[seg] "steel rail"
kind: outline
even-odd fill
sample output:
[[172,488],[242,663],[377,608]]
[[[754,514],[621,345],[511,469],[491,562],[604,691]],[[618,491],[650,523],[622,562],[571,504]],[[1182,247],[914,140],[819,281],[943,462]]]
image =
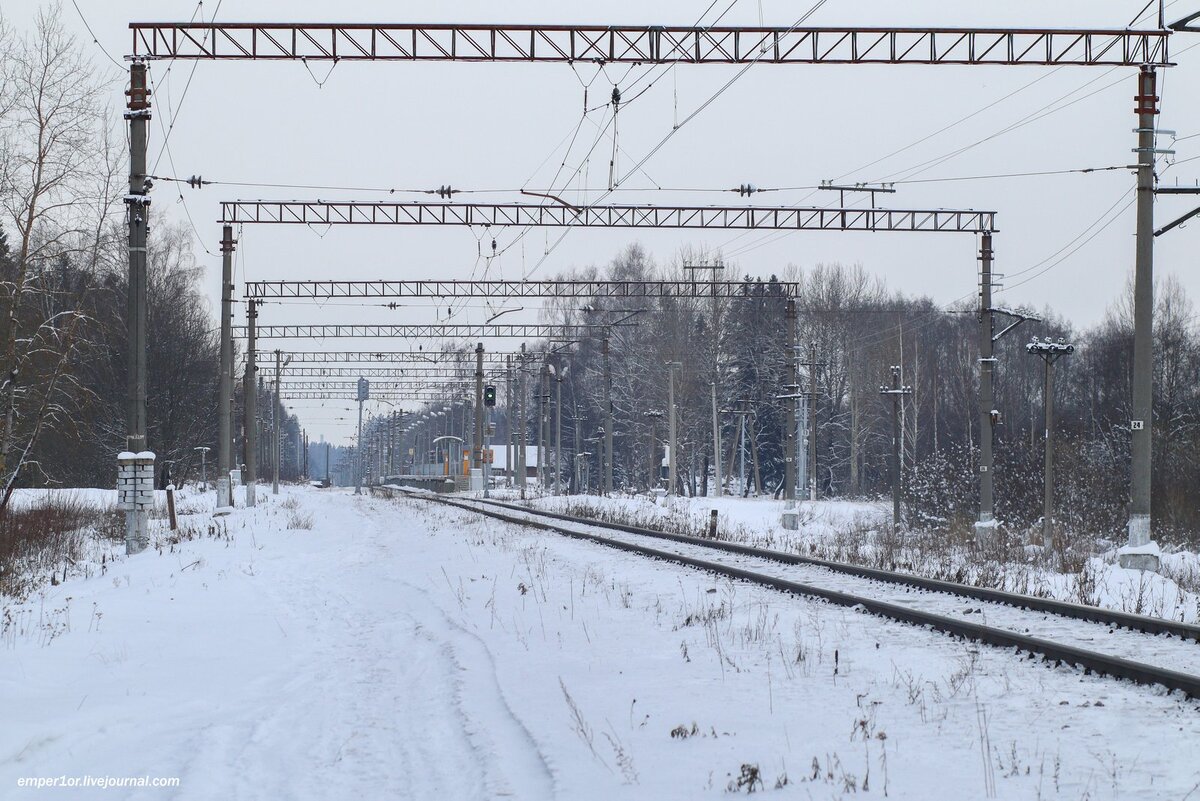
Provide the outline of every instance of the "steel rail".
[[1200,626],[1170,620],[981,587],[794,554],[738,544],[726,541],[695,537],[607,521],[602,522],[580,517],[542,510],[535,510],[494,500],[471,499],[476,502],[574,523],[618,530],[628,533],[662,539],[790,564],[820,567],[836,572],[888,583],[909,586],[923,590],[956,595],[985,601],[1154,634],[1168,634],[1200,642]]
[[[1002,648],[1012,648],[1053,661],[1074,665],[1087,671],[1129,680],[1146,685],[1160,685],[1193,698],[1200,698],[1200,677],[1058,643],[1043,639],[909,608],[896,604],[792,581],[722,564],[570,529],[554,523],[512,515],[495,509],[476,506],[427,493],[410,492],[398,487],[409,497],[440,503],[510,523],[558,533],[620,550],[687,566],[797,595],[819,598],[841,606],[859,608],[879,616]],[[711,545],[711,541],[645,530],[630,532],[696,545]],[[576,519],[582,525],[619,528],[614,525],[602,524]],[[553,513],[545,513],[549,518],[558,519]],[[372,493],[382,488],[372,487]],[[523,513],[530,511],[517,507]]]

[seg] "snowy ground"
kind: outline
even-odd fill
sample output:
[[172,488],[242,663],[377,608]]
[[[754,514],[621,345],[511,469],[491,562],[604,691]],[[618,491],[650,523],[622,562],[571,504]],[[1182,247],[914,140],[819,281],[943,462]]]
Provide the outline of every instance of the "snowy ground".
[[[5,607],[0,665],[0,797],[127,798],[690,799],[762,788],[779,798],[1008,799],[1200,798],[1200,704],[1121,682],[1089,676],[818,602],[800,599],[419,501],[356,498],[343,491],[285,487],[283,495],[216,522],[201,513],[185,517],[185,537]],[[22,790],[19,778],[87,775],[179,777],[179,787],[110,791]]]
[[[668,498],[664,506],[644,496],[535,496],[530,492],[529,502],[533,507],[556,511],[616,514],[627,520],[658,527],[664,526],[699,532],[706,528],[710,509],[718,510],[721,536],[759,546],[846,560],[831,544],[840,539],[841,547],[868,557],[859,561],[870,564],[869,554],[890,528],[891,510],[888,504],[840,500],[799,503],[800,530],[788,531],[780,525],[784,502],[760,498]],[[972,565],[965,551],[949,549],[920,565],[899,568],[936,578],[973,581],[977,584],[1192,623],[1200,623],[1200,554],[1184,551],[1164,552],[1162,576],[1118,567],[1115,550],[1086,560],[1085,570],[1077,573],[1062,573],[1046,566],[1039,547],[1030,547],[1019,563]],[[514,502],[519,496],[511,490],[499,490],[493,496]]]

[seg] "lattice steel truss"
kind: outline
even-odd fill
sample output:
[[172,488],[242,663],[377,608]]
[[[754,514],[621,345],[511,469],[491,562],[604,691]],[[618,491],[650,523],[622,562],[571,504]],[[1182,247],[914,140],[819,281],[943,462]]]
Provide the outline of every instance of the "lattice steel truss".
[[240,60],[524,62],[660,64],[869,64],[1111,66],[1168,65],[1169,30],[1090,29],[1072,30],[1041,28],[1000,29],[839,27],[631,26],[396,24],[317,23],[313,24],[132,22],[132,56],[148,59]]
[[[379,366],[406,364],[417,366],[426,365],[432,369],[453,369],[458,367],[473,370],[475,365],[475,354],[466,352],[454,353],[415,351],[284,351],[284,355],[294,364],[363,364]],[[521,357],[521,352],[485,352],[484,357],[485,366],[504,365],[506,356],[515,361]],[[274,358],[274,350],[258,350],[257,361],[263,363]],[[541,351],[529,351],[524,355],[528,358],[540,358]]]
[[[255,326],[257,338],[272,339],[382,338],[419,339],[453,339],[457,338],[474,340],[483,338],[556,339],[579,339],[595,335],[612,326],[598,325],[549,325],[545,324],[505,325],[436,324],[427,325],[287,325]],[[247,326],[233,326],[232,338],[247,338]]]
[[[454,391],[447,390],[442,392],[429,391],[373,392],[370,400],[375,400],[396,403],[434,403],[457,399],[461,396],[464,400],[468,395],[469,391]],[[336,402],[357,402],[357,393],[352,390],[344,392],[340,390],[321,391],[307,390],[292,390],[286,384],[282,386],[281,399],[290,401],[313,400]]]
[[[372,380],[401,379],[419,380],[436,379],[474,379],[475,365],[465,366],[457,368],[431,366],[427,368],[418,366],[410,368],[380,367],[300,367],[290,366],[284,370],[284,375],[291,378],[326,378],[330,379],[364,377]],[[503,374],[503,368],[491,363],[484,366],[485,375]]]
[[736,298],[766,291],[792,296],[798,293],[799,284],[786,282],[765,283],[730,281],[680,281],[534,280],[530,281],[472,280],[388,280],[322,281],[254,281],[245,283],[245,297],[259,299],[285,298],[318,299],[341,298],[566,298],[583,299],[602,298],[625,299],[690,298]]
[[620,205],[579,207],[514,203],[503,204],[344,201],[285,201],[249,200],[223,202],[220,222],[227,225],[250,224],[349,225],[446,226],[494,227],[503,226],[701,229],[738,230],[810,230],[948,233],[982,233],[995,231],[995,211],[928,209],[843,209],[819,207],[749,207]]

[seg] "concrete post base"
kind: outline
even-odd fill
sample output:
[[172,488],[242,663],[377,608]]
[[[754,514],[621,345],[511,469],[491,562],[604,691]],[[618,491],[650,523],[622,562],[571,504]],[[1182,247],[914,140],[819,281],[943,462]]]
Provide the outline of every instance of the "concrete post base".
[[799,514],[794,501],[788,501],[782,514],[782,527],[786,530],[792,530],[794,531],[799,529]]
[[131,510],[126,512],[126,533],[127,555],[133,555],[143,551],[149,546],[149,514],[147,510]]
[[256,506],[256,501],[255,484],[252,482],[245,485],[245,500],[246,506],[251,507]]
[[1120,567],[1127,569],[1142,570],[1147,571],[1158,572],[1160,567],[1160,558],[1157,554],[1143,553],[1121,553],[1118,557]]
[[977,544],[981,546],[988,544],[994,541],[998,531],[998,522],[992,517],[988,515],[987,519],[982,519],[976,522],[974,526]]
[[1159,571],[1161,549],[1151,538],[1151,522],[1149,514],[1135,514],[1130,517],[1128,525],[1128,544],[1117,551],[1120,567],[1129,569]]
[[228,477],[218,477],[216,484],[216,490],[217,500],[216,505],[218,509],[231,506],[232,496],[231,488]]

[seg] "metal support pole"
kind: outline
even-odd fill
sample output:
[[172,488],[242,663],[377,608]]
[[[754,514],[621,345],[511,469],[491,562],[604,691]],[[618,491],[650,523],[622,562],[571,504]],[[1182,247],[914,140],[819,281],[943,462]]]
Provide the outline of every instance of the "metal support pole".
[[715,476],[715,494],[718,498],[723,495],[722,456],[717,400],[717,389],[715,381],[711,386],[712,420]]
[[244,400],[245,456],[246,474],[243,478],[245,489],[247,506],[256,506],[255,489],[257,474],[258,428],[257,421],[257,392],[256,335],[258,308],[258,302],[254,299],[247,299],[247,356],[243,387]]
[[515,486],[515,464],[514,460],[515,432],[514,401],[514,383],[512,371],[512,362],[510,356],[505,356],[506,417],[508,430],[505,448],[505,465],[510,477],[510,486]]
[[538,454],[538,466],[539,484],[544,491],[549,485],[548,475],[549,465],[548,455],[549,427],[548,411],[549,403],[549,369],[543,354],[543,359],[539,387]]
[[[153,491],[153,455],[149,454],[146,435],[147,333],[147,238],[150,201],[146,162],[148,126],[151,117],[146,65],[142,60],[130,64],[130,85],[125,116],[129,123],[130,166],[128,193],[126,197],[128,232],[127,343],[127,423],[126,452],[136,454],[141,468],[138,475],[144,475],[147,462],[151,478],[148,490]],[[126,504],[126,554],[134,554],[146,549],[149,539],[149,511],[143,482],[135,499]]]
[[602,468],[603,494],[608,495],[613,492],[613,418],[612,385],[610,357],[610,345],[608,335],[602,339],[604,394],[604,434],[603,459]]
[[1045,451],[1044,484],[1043,537],[1043,547],[1050,550],[1054,545],[1053,510],[1054,464],[1053,422],[1054,406],[1054,360],[1047,358],[1045,364],[1044,398],[1045,414]]
[[808,458],[809,500],[815,502],[818,496],[817,425],[817,400],[818,396],[817,371],[817,351],[815,342],[810,344],[808,412]]
[[1053,502],[1054,470],[1053,426],[1054,402],[1054,364],[1059,359],[1074,352],[1074,346],[1060,340],[1056,343],[1049,340],[1040,341],[1036,337],[1026,347],[1027,352],[1040,357],[1045,363],[1044,397],[1045,415],[1044,507],[1043,512],[1043,546],[1047,549],[1054,548]]
[[527,428],[526,423],[526,398],[527,394],[526,383],[525,344],[521,344],[521,356],[518,369],[517,423],[518,427],[517,454],[517,484],[520,489],[521,497],[524,500],[527,482],[526,451]]
[[784,432],[785,480],[784,487],[784,499],[793,502],[796,498],[796,408],[799,391],[795,348],[797,312],[794,298],[786,301],[785,326],[785,339],[788,367],[788,382],[787,390],[790,397],[787,402],[787,411]]
[[995,420],[993,405],[993,375],[995,360],[993,354],[994,315],[992,309],[992,271],[993,255],[991,234],[984,232],[981,238],[980,261],[981,265],[979,326],[980,364],[979,417],[980,457],[979,468],[980,508],[977,526],[977,536],[981,539],[994,525],[993,469],[993,431]]
[[561,458],[562,440],[562,388],[563,378],[560,369],[556,374],[555,421],[554,469],[554,495],[561,495],[561,482],[562,462]]
[[748,495],[746,464],[746,416],[748,412],[744,410],[739,413],[740,431],[740,492],[744,498]]
[[892,449],[890,462],[893,502],[893,531],[898,530],[902,523],[901,501],[902,495],[902,478],[900,452],[901,431],[900,426],[900,406],[903,396],[912,393],[911,387],[901,387],[901,367],[892,365],[891,370],[892,380],[890,389],[885,386],[880,388],[880,394],[892,397]]
[[233,239],[232,226],[223,226],[223,234],[221,242],[222,265],[220,365],[218,409],[219,419],[218,452],[217,508],[232,506],[229,475],[232,468],[233,361],[232,331],[232,299],[233,287],[232,270],[233,252],[237,241]]
[[362,425],[363,401],[360,394],[358,402],[358,415],[357,432],[355,448],[355,464],[354,468],[355,472],[355,495],[362,495],[363,466],[365,457],[362,440]]
[[1154,66],[1143,66],[1139,76],[1139,90],[1136,98],[1138,119],[1138,149],[1136,255],[1134,299],[1134,342],[1132,395],[1130,500],[1127,545],[1119,553],[1119,564],[1126,568],[1158,571],[1159,565],[1158,547],[1152,538],[1151,522],[1153,390],[1153,267],[1155,156],[1155,118],[1158,113],[1157,81]]
[[475,351],[476,357],[475,384],[474,444],[471,459],[471,467],[482,471],[483,465],[483,457],[485,412],[483,398],[483,386],[484,372],[483,368],[484,350],[483,343],[479,342]]
[[275,356],[275,379],[274,400],[271,417],[272,421],[273,438],[272,494],[279,495],[279,483],[281,452],[281,437],[280,433],[281,423],[279,411],[280,407],[280,395],[282,372],[282,351],[277,348],[274,352]]
[[674,495],[676,491],[677,469],[677,419],[675,397],[675,377],[676,371],[681,365],[677,362],[668,363],[669,381],[668,403],[669,409],[669,446],[668,495]]

